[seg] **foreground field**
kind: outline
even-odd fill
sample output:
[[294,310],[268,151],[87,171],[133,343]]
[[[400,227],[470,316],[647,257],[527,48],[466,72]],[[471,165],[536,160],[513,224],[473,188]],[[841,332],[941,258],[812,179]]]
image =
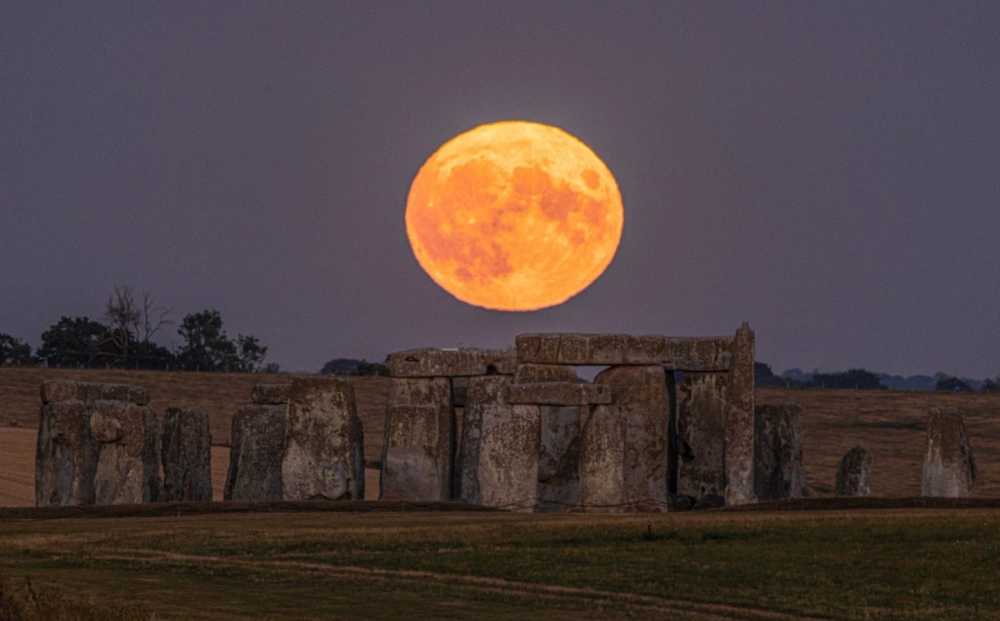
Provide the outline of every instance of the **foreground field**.
[[1000,619],[1000,511],[978,509],[750,513],[711,512],[646,516],[540,516],[493,513],[311,513],[84,519],[0,522],[0,577],[24,578],[70,595],[94,595],[99,603],[122,598],[141,603],[160,619],[466,619],[551,619],[554,614],[589,619],[666,618],[681,620],[742,619]]

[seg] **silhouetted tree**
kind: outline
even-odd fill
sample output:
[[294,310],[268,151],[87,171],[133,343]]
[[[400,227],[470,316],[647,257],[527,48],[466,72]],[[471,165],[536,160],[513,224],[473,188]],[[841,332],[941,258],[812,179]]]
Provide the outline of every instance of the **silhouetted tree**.
[[230,370],[236,355],[236,345],[227,338],[222,328],[222,318],[217,310],[206,310],[199,313],[188,314],[183,319],[177,333],[185,340],[177,353],[178,365],[185,370],[211,371]]
[[356,359],[336,358],[330,360],[324,364],[320,370],[320,374],[325,375],[329,374],[348,375],[354,370],[361,361]]
[[38,359],[49,367],[109,367],[115,364],[118,352],[113,341],[109,327],[86,317],[69,318],[64,316],[55,324],[42,334],[42,344],[36,352]]
[[774,373],[769,365],[761,362],[755,361],[754,366],[754,370],[755,380],[759,380],[766,378],[773,377]]
[[132,366],[137,369],[160,370],[168,370],[177,367],[176,356],[167,348],[150,341],[143,341],[135,344],[132,349],[132,353],[130,357]]
[[130,347],[136,339],[136,333],[140,319],[140,311],[130,285],[115,285],[113,291],[108,296],[105,307],[104,320],[108,322],[110,338],[118,350],[120,363],[123,368],[128,368]]
[[104,318],[108,323],[112,340],[118,349],[120,366],[126,368],[165,369],[173,363],[173,355],[165,348],[153,343],[152,338],[162,326],[170,323],[169,316],[172,310],[156,305],[155,299],[147,289],[143,291],[141,300],[137,299],[133,289],[127,285],[115,285],[112,293],[108,295]]
[[36,360],[32,354],[31,346],[12,336],[4,333],[0,333],[0,366],[12,366],[16,367],[25,366],[32,366],[36,364]]
[[390,377],[389,367],[385,364],[377,363],[370,363],[366,360],[362,359],[358,364],[353,375],[364,376],[379,376]]
[[187,370],[245,372],[259,370],[266,356],[267,347],[261,345],[256,337],[240,334],[235,342],[229,339],[222,327],[222,318],[217,310],[206,310],[199,313],[188,314],[183,318],[178,333],[185,340],[177,353],[177,362],[180,367]]
[[792,388],[802,388],[806,385],[787,377],[774,375],[771,367],[764,363],[755,361],[754,365],[755,379],[756,386],[761,387]]
[[267,354],[267,347],[261,345],[256,337],[239,334],[237,338],[237,343],[236,370],[246,372],[254,372],[259,371]]
[[972,392],[972,387],[966,382],[956,377],[945,377],[938,379],[934,391],[945,392]]
[[364,359],[360,360],[356,359],[337,358],[331,360],[324,364],[320,371],[320,374],[329,374],[359,376],[389,376],[389,370],[387,364],[375,363],[371,363]]
[[864,369],[851,369],[845,372],[833,373],[815,373],[810,382],[810,387],[832,389],[845,389],[876,390],[885,388],[876,374]]

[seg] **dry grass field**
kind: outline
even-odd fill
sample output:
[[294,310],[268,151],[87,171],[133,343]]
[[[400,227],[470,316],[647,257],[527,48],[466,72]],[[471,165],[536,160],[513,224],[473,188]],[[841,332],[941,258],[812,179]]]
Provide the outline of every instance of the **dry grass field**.
[[[925,419],[928,408],[938,406],[957,407],[963,414],[979,470],[974,496],[1000,497],[1000,394],[946,394],[891,391],[879,391],[758,389],[757,403],[795,402],[803,407],[804,457],[809,484],[822,494],[832,490],[837,462],[846,451],[860,442],[869,446],[875,455],[874,496],[899,497],[919,495],[921,462],[925,438]],[[68,378],[96,382],[124,382],[144,385],[150,392],[152,408],[161,414],[169,406],[200,405],[210,416],[214,447],[212,456],[214,489],[220,500],[228,462],[228,445],[232,416],[239,406],[248,402],[252,385],[259,382],[289,382],[292,375],[220,374],[177,372],[0,368],[0,507],[33,504],[34,452],[41,381],[47,378]],[[387,378],[353,378],[358,408],[364,425],[366,461],[373,462],[380,460],[388,382]],[[368,496],[377,495],[377,472],[368,470]]]

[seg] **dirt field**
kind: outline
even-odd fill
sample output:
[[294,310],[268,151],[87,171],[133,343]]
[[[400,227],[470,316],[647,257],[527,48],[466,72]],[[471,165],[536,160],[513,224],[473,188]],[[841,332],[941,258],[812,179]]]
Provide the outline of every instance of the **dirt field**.
[[[920,472],[925,436],[926,409],[936,406],[956,407],[962,412],[975,453],[979,474],[974,497],[1000,497],[1000,394],[945,394],[887,391],[812,391],[760,389],[757,396],[758,403],[793,402],[802,406],[805,442],[804,455],[809,484],[822,494],[831,492],[838,460],[849,449],[860,442],[869,445],[875,456],[874,496],[899,497],[919,495]],[[34,450],[41,380],[52,377],[64,377],[97,382],[125,382],[143,385],[150,391],[151,405],[160,415],[168,406],[199,405],[209,413],[214,443],[212,458],[214,495],[220,500],[228,464],[228,444],[232,415],[240,405],[248,402],[252,384],[260,382],[289,382],[292,376],[285,375],[26,369],[0,368],[0,506],[34,505]],[[359,414],[364,424],[366,461],[380,460],[388,380],[384,378],[354,378]],[[377,493],[377,470],[369,469],[366,480],[366,497]]]

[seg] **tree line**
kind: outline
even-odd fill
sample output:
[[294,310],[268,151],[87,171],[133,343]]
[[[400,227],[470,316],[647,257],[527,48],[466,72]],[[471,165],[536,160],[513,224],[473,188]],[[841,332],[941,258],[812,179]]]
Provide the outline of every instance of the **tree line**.
[[[805,389],[836,389],[881,390],[890,388],[883,384],[879,375],[865,369],[857,368],[842,372],[830,373],[815,373],[808,375],[806,379],[797,379],[783,375],[779,376],[774,374],[770,366],[761,362],[755,362],[755,384],[760,387],[771,387]],[[936,392],[974,392],[975,390],[970,383],[956,377],[941,374],[933,385]],[[979,392],[1000,393],[1000,377],[993,379],[985,379],[980,383]]]
[[177,331],[183,342],[173,351],[155,342],[153,337],[165,327],[172,324],[173,308],[161,307],[147,290],[138,295],[129,285],[117,285],[108,296],[101,322],[87,317],[63,317],[41,334],[41,345],[33,352],[30,345],[10,335],[0,332],[0,366],[43,366],[51,368],[107,368],[236,372],[278,372],[277,364],[265,364],[267,349],[255,336],[239,334],[232,340],[225,331],[220,313],[213,309],[187,314],[182,318]]

